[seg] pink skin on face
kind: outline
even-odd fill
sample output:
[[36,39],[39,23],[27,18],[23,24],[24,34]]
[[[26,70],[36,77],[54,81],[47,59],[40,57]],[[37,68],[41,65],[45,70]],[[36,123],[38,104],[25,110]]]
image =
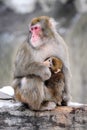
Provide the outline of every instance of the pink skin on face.
[[41,30],[40,26],[33,26],[32,28],[31,26],[32,37],[32,41],[35,42],[39,40],[40,39],[39,35],[41,31]]

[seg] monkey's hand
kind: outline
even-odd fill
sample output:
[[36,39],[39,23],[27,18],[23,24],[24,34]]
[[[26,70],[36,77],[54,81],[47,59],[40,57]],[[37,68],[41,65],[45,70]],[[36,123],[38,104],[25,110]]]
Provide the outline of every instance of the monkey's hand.
[[48,80],[51,76],[51,72],[49,68],[47,67],[43,67],[42,71],[40,75],[43,81],[44,81]]
[[38,62],[35,62],[31,63],[31,64],[20,67],[19,65],[15,68],[14,73],[14,78],[18,78],[31,75],[35,75],[41,77],[41,78],[43,81],[47,80],[51,77],[51,73],[49,67],[46,66],[42,63]]

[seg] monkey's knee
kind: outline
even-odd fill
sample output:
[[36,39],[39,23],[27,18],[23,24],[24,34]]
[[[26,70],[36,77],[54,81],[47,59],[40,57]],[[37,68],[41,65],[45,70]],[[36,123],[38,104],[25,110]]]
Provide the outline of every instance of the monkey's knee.
[[21,84],[21,83],[20,79],[14,79],[12,83],[12,86],[14,90],[14,98],[19,101],[21,101],[21,94],[22,96],[21,92],[21,88],[20,90]]
[[17,87],[14,87],[15,94],[15,98],[19,101],[28,105],[30,109],[31,108],[33,110],[40,110],[41,103],[43,102],[45,96],[44,91],[44,84],[41,79],[40,79],[37,77],[32,77],[35,79],[29,78],[24,77],[24,79],[23,77],[20,81],[20,86],[18,82],[15,82],[15,86]]
[[14,88],[15,91],[15,89],[20,87],[21,85],[21,79],[14,79],[12,83],[12,87]]
[[69,101],[70,101],[70,95],[69,94],[64,92],[62,96],[62,104],[61,102],[62,106],[67,106]]
[[[12,82],[12,86],[14,89],[14,98],[19,101],[23,103],[27,103],[28,98],[27,97],[24,91],[24,88],[22,87],[24,87],[22,83],[21,84],[22,80],[23,79],[14,79],[13,84]],[[25,87],[26,93],[27,91]]]

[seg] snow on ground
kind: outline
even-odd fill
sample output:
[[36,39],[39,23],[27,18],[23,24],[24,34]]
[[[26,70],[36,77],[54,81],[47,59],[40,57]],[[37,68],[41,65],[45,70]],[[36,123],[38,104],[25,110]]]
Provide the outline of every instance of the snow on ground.
[[21,106],[21,103],[19,102],[15,102],[15,103],[10,100],[7,101],[7,100],[2,101],[4,100],[0,100],[0,108],[4,107],[11,108],[9,107]]
[[[12,102],[12,100],[7,100],[2,97],[2,99],[3,99],[5,100],[0,100],[0,108],[3,107],[9,107],[20,106],[21,103],[17,102]],[[4,94],[6,94],[10,96],[14,96],[14,89],[10,86],[5,86],[1,88],[0,91],[1,92]],[[73,107],[78,107],[86,105],[87,104],[76,103],[78,102],[71,102],[71,100],[68,104],[68,106]]]
[[78,107],[86,105],[87,104],[76,103],[78,102],[70,102],[72,101],[68,102],[68,106],[73,107]]
[[1,88],[0,91],[1,92],[2,92],[11,96],[15,95],[14,94],[14,89],[10,86],[5,86]]

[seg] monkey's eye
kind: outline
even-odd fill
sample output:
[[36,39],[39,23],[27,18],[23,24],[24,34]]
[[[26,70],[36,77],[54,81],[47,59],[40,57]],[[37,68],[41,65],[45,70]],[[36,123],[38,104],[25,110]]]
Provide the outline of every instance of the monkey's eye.
[[56,64],[54,59],[53,58],[52,62],[55,67],[55,63]]
[[39,27],[34,27],[35,30],[39,29],[37,28]]
[[49,63],[51,61],[49,58]]
[[40,29],[40,27],[38,26],[33,26],[35,27],[31,27],[31,32],[35,30],[35,31],[39,31]]
[[31,27],[31,31],[36,30],[38,30],[40,28],[36,26],[35,27]]

